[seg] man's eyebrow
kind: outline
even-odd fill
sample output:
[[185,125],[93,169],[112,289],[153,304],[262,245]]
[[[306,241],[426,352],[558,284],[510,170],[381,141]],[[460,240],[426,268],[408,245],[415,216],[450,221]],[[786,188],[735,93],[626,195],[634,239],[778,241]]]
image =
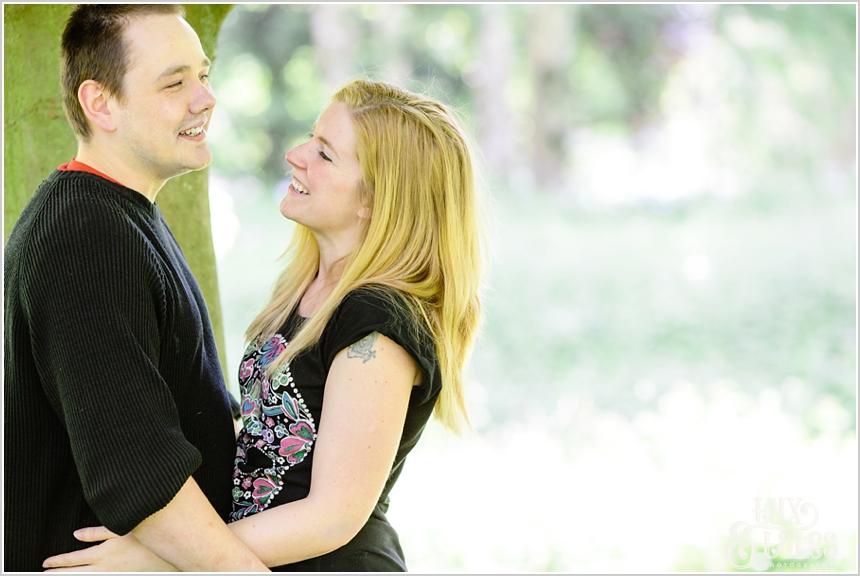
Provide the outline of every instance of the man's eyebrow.
[[[186,72],[190,70],[190,66],[186,65],[177,65],[179,66],[174,66],[165,70],[159,75],[157,79],[159,79],[177,74]],[[211,63],[208,58],[204,58],[201,63],[201,67],[210,67]]]

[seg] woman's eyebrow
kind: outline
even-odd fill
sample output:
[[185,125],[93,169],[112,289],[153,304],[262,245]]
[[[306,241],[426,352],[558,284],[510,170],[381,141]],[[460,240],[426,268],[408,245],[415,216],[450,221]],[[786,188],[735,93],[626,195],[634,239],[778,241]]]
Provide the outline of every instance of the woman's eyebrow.
[[321,135],[315,133],[314,136],[316,138],[321,142],[327,147],[332,150],[335,155],[340,159],[340,155],[336,149],[326,138]]

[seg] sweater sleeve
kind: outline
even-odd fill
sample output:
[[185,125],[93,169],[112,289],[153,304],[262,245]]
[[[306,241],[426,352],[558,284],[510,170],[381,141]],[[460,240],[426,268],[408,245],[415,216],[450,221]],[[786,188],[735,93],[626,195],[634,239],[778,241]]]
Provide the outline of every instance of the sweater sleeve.
[[46,207],[42,225],[35,228],[28,244],[22,279],[22,302],[30,327],[35,359],[47,397],[59,419],[64,423],[85,498],[101,522],[115,533],[125,534],[150,515],[164,507],[201,463],[201,454],[183,435],[173,394],[159,372],[160,326],[167,313],[166,284],[155,262],[155,254],[142,232],[127,220],[127,216],[109,202],[98,202]]

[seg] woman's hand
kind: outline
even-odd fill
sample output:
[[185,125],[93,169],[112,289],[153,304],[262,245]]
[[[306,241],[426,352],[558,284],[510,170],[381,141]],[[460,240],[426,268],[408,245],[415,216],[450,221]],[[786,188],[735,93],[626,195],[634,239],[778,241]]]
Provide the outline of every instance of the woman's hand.
[[77,551],[50,557],[42,563],[47,572],[83,572],[104,571],[127,572],[155,571],[160,572],[177,571],[177,569],[140,543],[131,533],[121,537],[102,526],[78,529],[74,534],[75,538],[83,542],[101,542],[101,544]]

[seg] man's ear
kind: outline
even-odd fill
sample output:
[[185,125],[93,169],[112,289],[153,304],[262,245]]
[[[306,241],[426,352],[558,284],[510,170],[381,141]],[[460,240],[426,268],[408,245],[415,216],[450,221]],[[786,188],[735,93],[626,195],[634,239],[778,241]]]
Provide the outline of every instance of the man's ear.
[[115,116],[109,105],[110,95],[99,83],[93,80],[85,80],[79,87],[77,96],[84,113],[88,120],[95,126],[106,132],[114,132],[116,128]]

